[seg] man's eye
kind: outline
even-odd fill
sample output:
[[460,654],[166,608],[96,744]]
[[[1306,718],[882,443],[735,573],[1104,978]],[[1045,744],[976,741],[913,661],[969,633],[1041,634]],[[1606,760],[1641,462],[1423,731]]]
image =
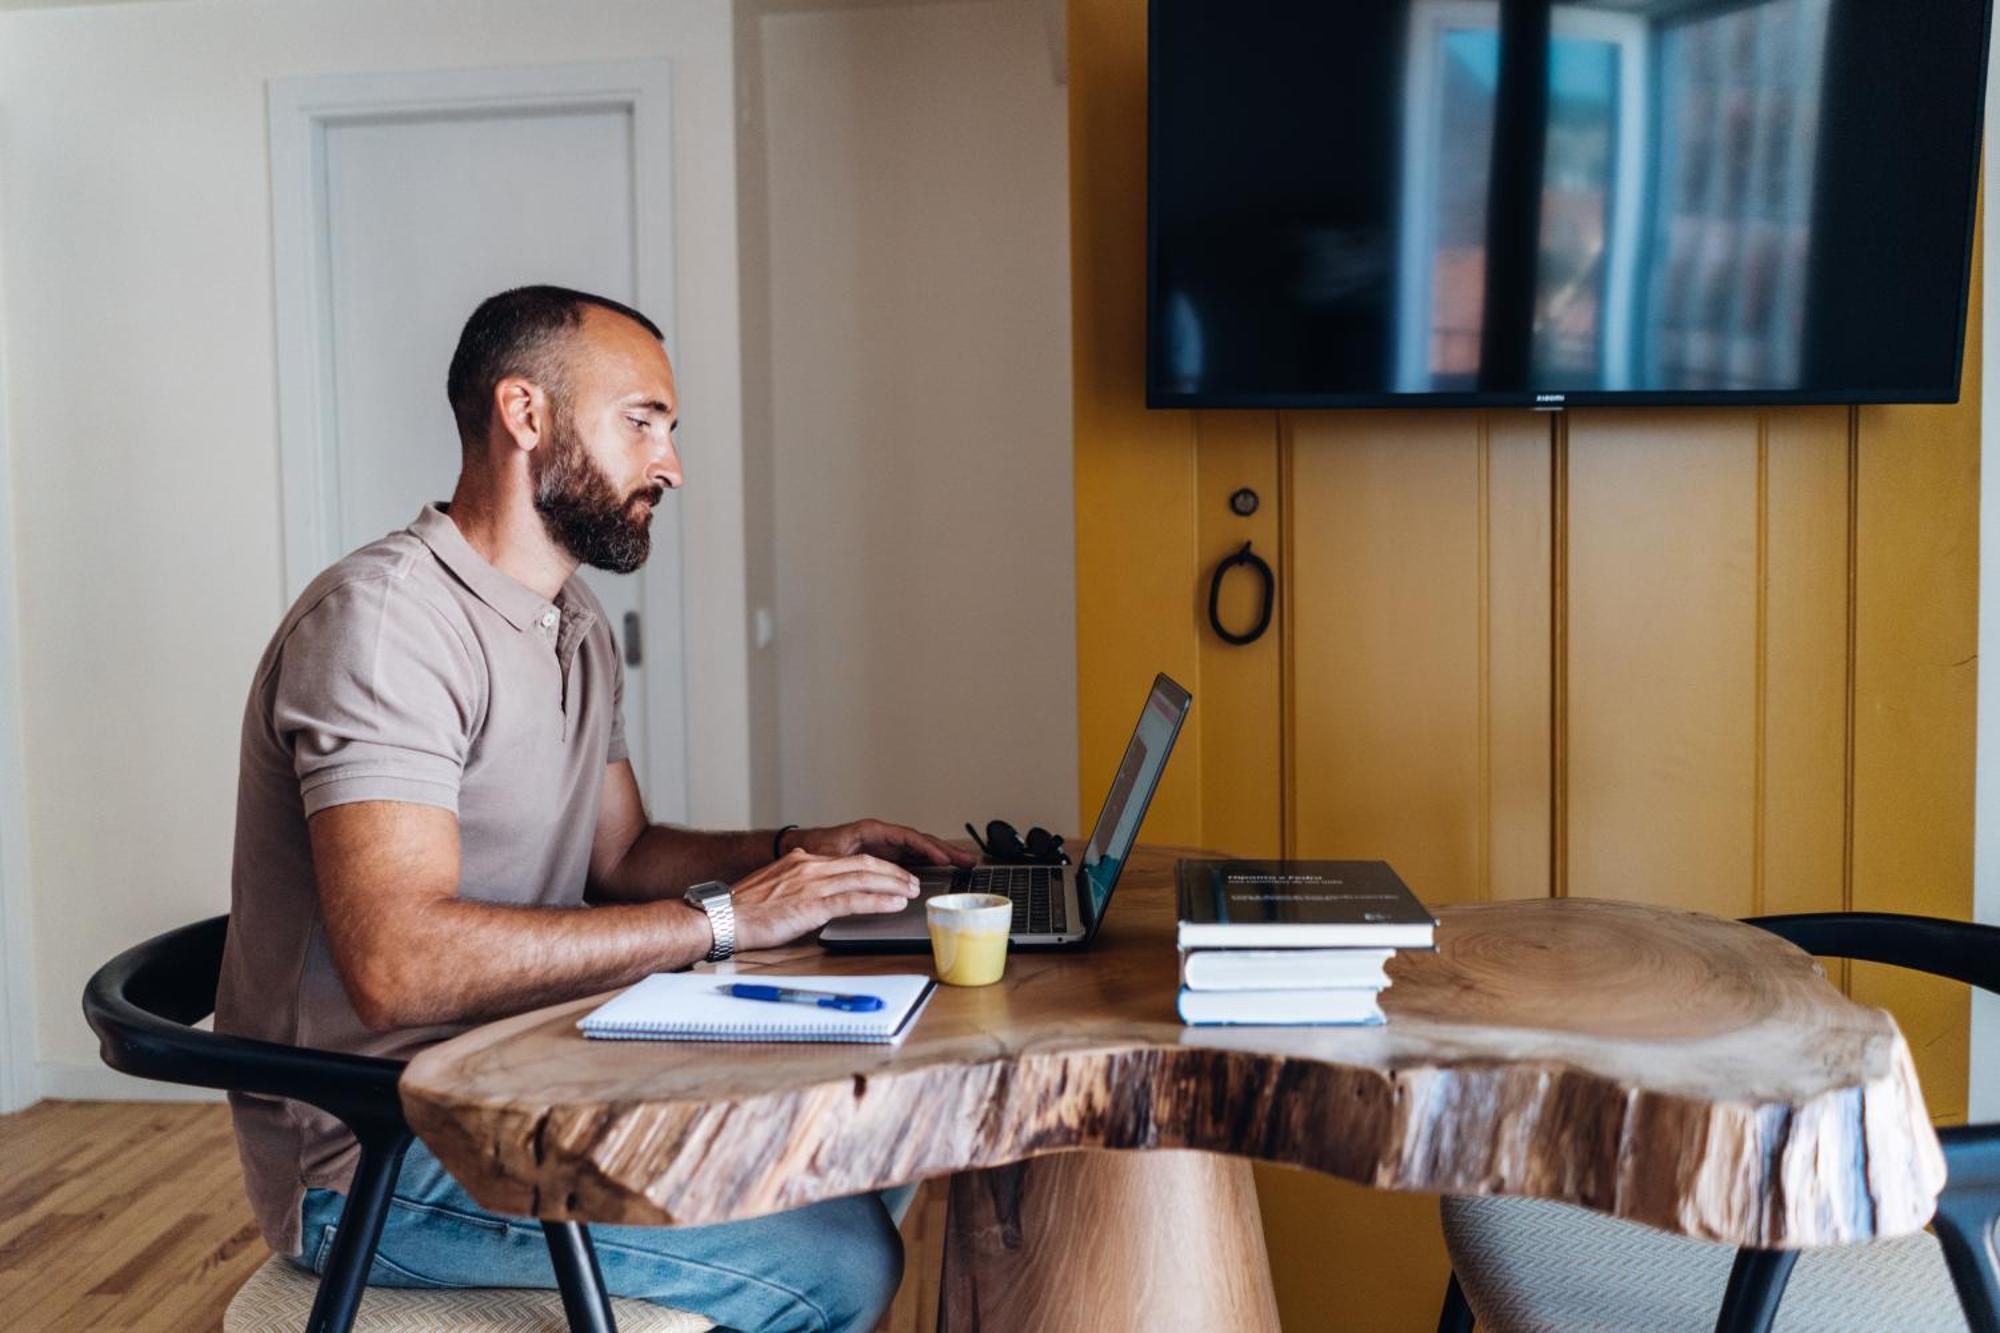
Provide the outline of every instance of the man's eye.
[[637,418],[628,416],[628,421],[637,428],[643,430],[647,428],[650,423],[645,418]]

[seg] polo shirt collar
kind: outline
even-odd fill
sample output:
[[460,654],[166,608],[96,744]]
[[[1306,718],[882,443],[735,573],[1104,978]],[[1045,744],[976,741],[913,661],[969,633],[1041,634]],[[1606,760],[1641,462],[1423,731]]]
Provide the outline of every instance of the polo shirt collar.
[[526,631],[559,607],[491,564],[472,547],[448,514],[444,502],[426,504],[410,528],[458,579],[517,630]]

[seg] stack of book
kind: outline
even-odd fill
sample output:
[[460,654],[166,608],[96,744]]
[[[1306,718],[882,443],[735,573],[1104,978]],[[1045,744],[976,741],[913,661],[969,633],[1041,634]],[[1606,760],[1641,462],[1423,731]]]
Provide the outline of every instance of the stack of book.
[[1389,984],[1386,965],[1398,950],[1434,947],[1435,920],[1385,861],[1184,860],[1178,862],[1180,989],[1177,1007],[1185,1024],[1369,1024],[1384,1021],[1377,997]]

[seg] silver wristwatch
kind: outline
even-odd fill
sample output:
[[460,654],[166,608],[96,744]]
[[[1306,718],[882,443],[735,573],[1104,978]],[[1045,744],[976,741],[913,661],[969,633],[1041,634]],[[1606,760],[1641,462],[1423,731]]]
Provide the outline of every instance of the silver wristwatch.
[[704,961],[719,961],[732,957],[736,946],[735,914],[729,885],[721,881],[709,881],[692,886],[684,895],[686,901],[700,908],[707,916],[712,927],[713,943]]

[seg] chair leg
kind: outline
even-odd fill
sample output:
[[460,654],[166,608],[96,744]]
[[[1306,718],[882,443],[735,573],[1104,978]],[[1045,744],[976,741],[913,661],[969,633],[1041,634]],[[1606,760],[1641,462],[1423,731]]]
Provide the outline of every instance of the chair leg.
[[1472,1333],[1475,1321],[1455,1270],[1450,1276],[1437,1327],[1439,1333]]
[[363,1292],[393,1192],[395,1179],[412,1137],[405,1131],[373,1143],[363,1142],[359,1162],[339,1223],[308,1321],[307,1333],[349,1333]]
[[1933,1223],[1971,1333],[2000,1333],[2000,1256],[1996,1256],[1996,1221],[2000,1221],[2000,1185],[1974,1189],[1948,1188],[1940,1197]]
[[1767,1333],[1774,1321],[1788,1280],[1798,1256],[1796,1251],[1760,1250],[1745,1248],[1738,1251],[1730,1276],[1716,1325],[1717,1333]]
[[593,1246],[586,1226],[576,1222],[543,1220],[542,1225],[569,1327],[571,1333],[615,1333],[615,1321]]

